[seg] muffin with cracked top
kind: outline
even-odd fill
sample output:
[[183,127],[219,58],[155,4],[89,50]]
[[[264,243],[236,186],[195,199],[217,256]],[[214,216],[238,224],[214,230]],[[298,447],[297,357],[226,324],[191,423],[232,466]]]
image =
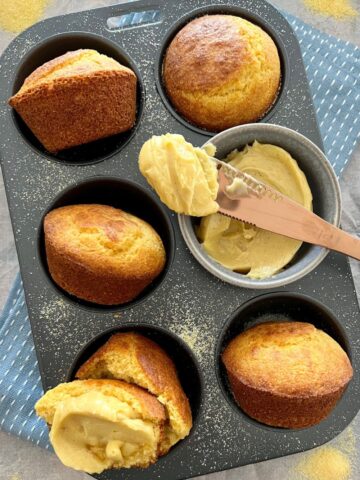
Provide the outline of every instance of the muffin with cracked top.
[[237,403],[249,416],[267,425],[286,428],[300,428],[309,427],[318,423],[328,416],[339,400],[352,377],[353,371],[348,355],[333,338],[310,323],[293,321],[275,322],[271,321],[260,324],[245,331],[232,339],[222,354],[222,360],[225,366],[232,392]]
[[206,15],[193,20],[180,30],[171,42],[165,54],[163,66],[163,80],[166,91],[175,109],[190,122],[199,127],[212,131],[221,131],[236,125],[257,121],[266,114],[276,99],[280,84],[281,71],[279,55],[275,44],[271,37],[260,27],[240,17],[229,15]]
[[98,304],[109,305],[123,304],[136,298],[161,272],[165,266],[166,256],[162,240],[153,227],[143,220],[122,210],[107,205],[89,204],[71,205],[54,209],[47,214],[44,220],[45,243],[47,260],[50,274],[56,284],[69,293],[81,299]]

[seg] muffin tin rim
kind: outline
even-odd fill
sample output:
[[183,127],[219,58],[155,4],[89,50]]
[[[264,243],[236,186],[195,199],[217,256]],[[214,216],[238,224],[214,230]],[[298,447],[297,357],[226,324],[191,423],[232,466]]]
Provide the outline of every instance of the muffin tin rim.
[[[201,266],[214,276],[234,286],[259,290],[284,286],[294,282],[302,278],[312,271],[322,262],[329,252],[326,248],[318,246],[313,246],[319,250],[316,258],[315,258],[299,272],[294,272],[286,278],[276,278],[278,273],[268,278],[258,280],[249,278],[245,275],[234,272],[224,267],[208,255],[197,238],[191,220],[192,217],[182,214],[178,214],[178,220],[181,232],[184,240],[195,259],[199,262]],[[339,227],[340,222],[342,201],[340,185],[333,169],[325,154],[317,145],[304,135],[287,127],[269,123],[253,123],[249,124],[241,125],[223,131],[215,136],[219,136],[240,130],[253,129],[253,128],[272,131],[277,130],[281,130],[284,134],[297,137],[310,150],[315,150],[316,154],[322,158],[322,165],[333,183],[335,198],[335,208],[333,225]],[[212,143],[213,139],[209,139],[201,146],[203,147]]]
[[[326,305],[318,299],[304,293],[286,290],[282,291],[273,291],[261,293],[246,300],[230,313],[222,327],[218,336],[214,349],[214,363],[213,367],[216,375],[217,383],[223,397],[229,406],[248,423],[262,430],[269,431],[282,434],[286,433],[293,434],[302,431],[307,431],[317,427],[331,416],[343,400],[348,388],[353,380],[354,374],[346,386],[341,396],[327,417],[323,418],[319,423],[307,427],[297,428],[292,428],[278,427],[265,424],[249,416],[237,403],[229,386],[229,391],[226,390],[220,369],[224,369],[224,374],[226,374],[225,367],[222,363],[221,355],[226,347],[234,336],[227,340],[226,346],[224,343],[224,339],[228,330],[233,322],[237,322],[237,316],[250,306],[255,304],[260,300],[273,298],[278,299],[284,297],[289,299],[294,298],[301,301],[319,308],[326,314],[327,319],[330,319],[334,323],[347,344],[345,349],[333,335],[328,334],[344,351],[349,359],[351,365],[353,365],[353,359],[352,346],[345,329],[342,324],[332,310]],[[318,328],[311,320],[303,321],[309,323]],[[242,329],[240,333],[247,331],[252,326]],[[267,319],[266,321],[255,324],[267,323]],[[319,330],[324,331],[320,327]]]
[[[30,148],[36,155],[40,155],[43,159],[68,166],[75,167],[91,166],[109,159],[118,154],[128,145],[140,127],[144,116],[146,97],[146,89],[143,77],[136,63],[132,57],[125,49],[114,40],[103,35],[87,31],[73,30],[53,34],[43,39],[31,47],[21,59],[18,64],[11,81],[11,87],[9,95],[13,96],[19,91],[27,77],[23,79],[20,86],[15,90],[15,86],[22,68],[37,51],[51,42],[55,42],[71,36],[77,37],[77,41],[83,41],[88,39],[96,41],[117,50],[120,55],[125,58],[129,65],[128,67],[133,71],[137,78],[136,89],[136,109],[135,122],[132,128],[119,134],[109,136],[81,145],[59,151],[62,154],[77,148],[95,144],[97,142],[106,141],[119,135],[128,134],[128,136],[121,145],[112,150],[110,153],[106,154],[95,160],[85,161],[84,162],[65,160],[56,157],[57,154],[51,153],[46,150],[14,108],[8,105],[11,121],[14,126],[18,136],[24,144]],[[35,145],[27,137],[23,132],[19,123],[19,119],[39,143],[42,149]],[[80,47],[68,50],[64,53],[81,49],[91,49],[91,47]],[[59,54],[46,61],[46,62],[57,58]],[[32,72],[42,65],[41,64],[32,71]]]
[[[198,7],[190,11],[185,14],[168,28],[163,38],[154,62],[154,66],[155,84],[157,92],[163,104],[172,116],[184,126],[199,134],[212,137],[226,130],[216,131],[210,131],[202,128],[190,122],[175,109],[167,93],[164,85],[162,76],[163,72],[163,61],[168,47],[172,40],[180,30],[193,20],[206,16],[210,8],[211,12],[209,15],[221,14],[237,16],[257,25],[265,31],[273,40],[278,50],[281,66],[281,71],[279,87],[273,103],[268,108],[263,116],[259,117],[256,123],[266,123],[276,112],[281,107],[289,85],[291,72],[287,53],[287,49],[277,31],[263,18],[255,12],[251,12],[239,5],[229,4],[214,4],[203,7]],[[255,122],[245,123],[240,125],[247,125]]]
[[[124,311],[138,306],[152,296],[164,282],[172,267],[174,261],[176,248],[176,241],[174,227],[164,206],[156,196],[151,191],[135,181],[126,178],[115,176],[96,174],[98,175],[88,176],[69,185],[60,191],[47,205],[41,212],[36,235],[36,256],[42,276],[58,297],[63,299],[73,306],[80,308],[86,311],[92,311],[98,314],[105,314],[120,311]],[[45,248],[44,229],[43,225],[45,217],[49,212],[58,207],[53,207],[62,197],[76,188],[85,184],[98,181],[115,181],[119,183],[126,184],[140,191],[153,200],[154,204],[161,213],[162,217],[165,221],[169,236],[169,256],[166,251],[166,262],[164,268],[156,278],[142,291],[132,300],[123,304],[111,305],[105,305],[89,302],[79,298],[65,291],[62,287],[58,286],[52,278],[48,269]],[[161,237],[157,230],[148,221],[157,234]]]

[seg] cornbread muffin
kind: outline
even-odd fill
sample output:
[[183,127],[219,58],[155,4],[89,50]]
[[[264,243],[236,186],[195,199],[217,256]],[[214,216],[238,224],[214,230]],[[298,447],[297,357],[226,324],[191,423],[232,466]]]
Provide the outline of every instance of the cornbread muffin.
[[155,396],[165,408],[167,420],[163,439],[160,446],[160,454],[165,454],[176,443],[188,435],[192,426],[192,416],[189,402],[180,384],[174,364],[162,348],[154,342],[139,334],[130,332],[115,334],[92,356],[82,366],[76,373],[76,377],[80,379],[97,378],[113,378],[133,383],[145,389]]
[[53,153],[129,130],[135,124],[136,106],[136,90],[137,78],[133,71],[121,65],[113,59],[94,50],[82,49],[66,53],[42,65],[26,78],[20,90],[9,100],[9,104],[15,109],[46,150]]
[[253,122],[264,116],[275,100],[280,85],[281,69],[277,47],[269,35],[259,27],[239,17],[228,15],[205,15],[192,21],[179,31],[170,44],[166,52],[163,65],[163,82],[168,95],[175,108],[190,122],[209,131],[220,131],[241,124]]
[[[162,202],[175,212],[188,215],[199,216],[208,215],[218,211],[219,207],[216,200],[218,190],[217,171],[216,164],[211,160],[205,148],[198,148],[185,141],[182,135],[168,133],[160,136],[154,136],[142,146],[139,156],[139,167],[141,172],[159,196]],[[208,150],[215,153],[215,147],[206,146]]]
[[86,204],[66,206],[52,210],[45,217],[44,226],[46,255],[50,274],[56,284],[69,293],[81,299],[98,304],[111,305],[126,303],[132,300],[159,275],[165,265],[165,250],[160,237],[148,223],[126,212],[106,205]]
[[247,330],[233,339],[225,349],[222,355],[222,360],[226,368],[233,395],[239,406],[251,417],[263,423],[274,426],[288,428],[301,428],[315,425],[325,418],[334,408],[352,377],[353,371],[347,355],[337,342],[324,332],[307,323],[299,322],[268,322],[256,326]]
[[46,421],[50,428],[50,439],[56,453],[62,462],[67,466],[90,473],[99,473],[108,468],[146,467],[158,460],[159,448],[163,438],[166,419],[164,407],[154,396],[139,387],[117,380],[77,380],[72,382],[61,384],[46,393],[35,405],[36,413]]

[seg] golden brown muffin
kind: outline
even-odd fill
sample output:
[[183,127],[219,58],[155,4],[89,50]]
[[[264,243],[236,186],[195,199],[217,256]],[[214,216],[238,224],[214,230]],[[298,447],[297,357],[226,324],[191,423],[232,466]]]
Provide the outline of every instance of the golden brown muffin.
[[121,65],[113,59],[101,54],[94,50],[82,49],[66,53],[42,65],[26,78],[20,90],[9,100],[9,104],[16,110],[33,133],[48,151],[54,153],[67,148],[83,144],[129,130],[135,124],[136,106],[136,88],[137,78],[133,71]]
[[248,415],[262,423],[274,426],[288,428],[301,428],[315,425],[325,418],[335,406],[352,377],[353,371],[347,355],[337,342],[324,332],[307,323],[299,322],[267,322],[251,328],[234,338],[222,353],[222,360],[226,368],[232,391],[237,403]]
[[139,334],[130,332],[114,334],[76,373],[76,377],[80,379],[95,378],[113,378],[123,380],[137,385],[146,389],[158,398],[159,402],[163,404],[167,412],[168,422],[165,427],[165,435],[160,448],[161,454],[167,453],[171,446],[188,435],[192,426],[192,416],[189,402],[180,384],[174,364],[164,350],[151,340]]
[[205,15],[192,21],[179,31],[166,51],[163,67],[163,81],[171,102],[181,115],[194,124],[211,131],[220,131],[237,125],[255,121],[264,116],[276,98],[280,83],[281,70],[277,48],[270,36],[259,27],[239,17],[228,15]]
[[58,456],[63,463],[73,468],[91,473],[98,473],[108,468],[147,467],[158,459],[166,420],[165,409],[155,397],[141,388],[118,380],[78,380],[61,384],[50,390],[35,405],[36,413],[45,420],[51,429],[50,439]]
[[126,212],[106,205],[85,204],[61,207],[53,210],[47,214],[44,221],[45,243],[47,260],[50,273],[54,281],[63,289],[81,299],[98,304],[111,305],[126,303],[132,300],[160,274],[165,264],[165,250],[160,237],[148,223]]

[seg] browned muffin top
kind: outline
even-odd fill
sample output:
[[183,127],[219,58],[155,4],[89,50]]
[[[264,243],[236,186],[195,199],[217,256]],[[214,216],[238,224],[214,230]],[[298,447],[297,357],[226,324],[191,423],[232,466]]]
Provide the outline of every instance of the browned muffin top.
[[75,51],[70,51],[45,63],[32,72],[25,80],[21,88],[17,94],[21,94],[30,89],[38,86],[44,83],[52,82],[61,78],[83,76],[99,72],[106,71],[109,75],[109,72],[114,71],[118,73],[122,71],[136,79],[134,72],[128,68],[122,65],[115,60],[94,50],[88,49],[79,49]]
[[82,264],[98,272],[117,272],[129,278],[141,277],[149,271],[160,272],[165,262],[165,251],[160,237],[150,225],[141,219],[121,210],[106,205],[90,204],[83,204],[57,208],[48,213],[45,218],[44,227],[47,244],[55,248],[58,255],[69,257],[75,262]]
[[317,329],[311,324],[303,322],[268,322],[256,326],[247,330],[233,339],[225,349],[222,358],[228,372],[245,384],[257,389],[283,395],[303,397],[307,396],[324,395],[338,390],[348,383],[352,376],[352,368],[349,360],[345,352],[335,340],[321,330]]
[[229,79],[240,66],[247,61],[249,53],[245,46],[245,38],[240,38],[237,24],[233,22],[231,16],[217,15],[208,15],[196,19],[189,23],[177,34],[167,50],[165,62],[165,70],[167,74],[167,79],[173,78],[179,88],[185,88],[191,83],[192,90],[206,90],[225,82]]
[[163,78],[166,91],[175,108],[187,119],[194,124],[212,131],[219,131],[237,125],[257,120],[265,114],[276,98],[279,87],[281,74],[279,57],[276,45],[270,36],[258,26],[240,17],[229,15],[205,15],[191,21],[177,33],[166,51],[163,67]]

